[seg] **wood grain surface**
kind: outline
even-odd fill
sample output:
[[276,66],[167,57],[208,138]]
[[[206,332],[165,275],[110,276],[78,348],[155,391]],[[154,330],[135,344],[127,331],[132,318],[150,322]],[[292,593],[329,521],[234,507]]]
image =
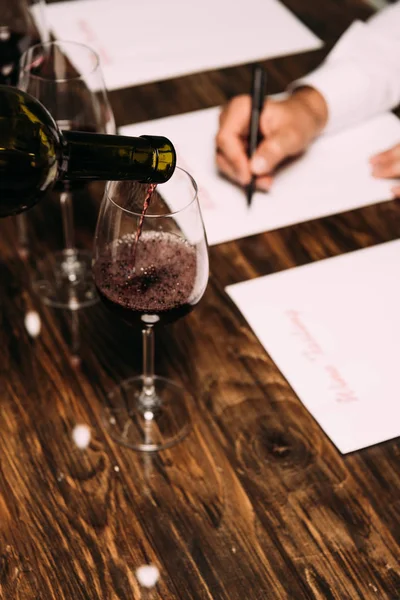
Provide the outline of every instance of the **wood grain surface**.
[[[398,439],[343,457],[310,416],[223,290],[226,285],[398,238],[400,231],[400,204],[395,200],[211,248],[211,278],[203,301],[188,317],[156,334],[157,372],[177,380],[192,393],[193,431],[184,442],[159,454],[143,455],[118,446],[106,435],[101,418],[105,394],[121,379],[141,372],[140,332],[125,329],[99,305],[73,314],[44,307],[31,289],[37,259],[62,245],[60,214],[56,199],[51,197],[28,214],[31,254],[25,261],[18,256],[14,220],[0,221],[0,555],[0,600],[400,600],[400,444]],[[217,105],[250,88],[251,65],[244,65],[110,93],[118,125]],[[282,91],[291,80],[313,68],[354,18],[366,18],[371,12],[360,0],[285,0],[285,4],[327,43],[324,50],[267,61],[272,93]],[[91,186],[92,198],[76,198],[76,227],[79,246],[90,248],[102,185]],[[161,573],[156,587],[147,590],[139,585],[135,572],[140,565],[155,564]],[[71,440],[75,424],[86,424],[91,432],[90,447],[81,451]],[[42,322],[41,335],[31,339],[23,323],[28,310],[38,311]],[[79,358],[71,351],[71,331],[79,331]]]

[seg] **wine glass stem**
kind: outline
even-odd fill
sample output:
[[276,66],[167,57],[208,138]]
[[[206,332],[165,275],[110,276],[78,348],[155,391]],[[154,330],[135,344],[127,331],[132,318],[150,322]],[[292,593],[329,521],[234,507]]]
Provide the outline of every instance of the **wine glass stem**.
[[25,213],[21,213],[16,216],[17,235],[18,251],[22,257],[27,257],[29,252],[28,230],[27,223],[27,217]]
[[62,217],[62,221],[64,237],[64,246],[67,254],[73,256],[75,253],[74,224],[73,203],[72,196],[70,192],[62,192],[60,195],[60,201]]
[[80,340],[79,319],[78,310],[71,310],[71,350],[72,356],[76,357],[79,356],[80,346]]
[[143,387],[140,400],[143,408],[149,408],[154,406],[155,400],[154,375],[154,331],[152,326],[148,325],[142,330],[143,356]]

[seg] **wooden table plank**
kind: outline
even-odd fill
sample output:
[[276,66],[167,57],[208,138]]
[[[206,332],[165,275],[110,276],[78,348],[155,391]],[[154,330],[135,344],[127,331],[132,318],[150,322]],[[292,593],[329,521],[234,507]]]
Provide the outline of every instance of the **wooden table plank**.
[[[399,202],[392,201],[212,247],[210,284],[201,305],[184,320],[156,333],[157,371],[181,382],[192,395],[193,433],[181,444],[156,455],[142,455],[116,445],[105,432],[101,414],[105,395],[120,379],[141,372],[140,335],[123,327],[99,306],[79,312],[80,362],[70,352],[70,314],[43,307],[30,288],[37,258],[61,246],[60,216],[56,200],[49,199],[28,215],[32,256],[25,262],[17,256],[15,232],[11,221],[0,221],[0,317],[2,341],[0,348],[0,600],[95,599],[200,600],[314,600],[400,600],[400,508],[399,439],[342,457],[307,412],[224,291],[225,285],[399,238],[400,226]],[[251,70],[245,65],[119,91],[110,95],[119,125],[212,106],[249,89]],[[327,44],[324,50],[267,61],[271,93],[282,91],[288,82],[315,67],[354,17],[366,18],[371,11],[359,0],[285,1]],[[78,245],[90,248],[102,185],[92,186],[92,200],[76,198]],[[139,565],[151,563],[159,567],[160,581],[152,591],[140,587],[134,574]],[[30,338],[23,324],[26,310],[37,310],[43,326],[39,338]],[[78,449],[71,440],[76,423],[89,426],[92,438],[88,449]]]

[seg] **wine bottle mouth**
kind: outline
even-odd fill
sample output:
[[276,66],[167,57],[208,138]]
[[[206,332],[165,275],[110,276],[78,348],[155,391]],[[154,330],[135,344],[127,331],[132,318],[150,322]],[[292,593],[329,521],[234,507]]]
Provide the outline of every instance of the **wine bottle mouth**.
[[[171,210],[165,210],[156,213],[151,211],[152,205],[151,203],[146,215],[146,220],[153,219],[160,219],[173,217],[186,210],[198,200],[198,187],[196,182],[192,176],[183,168],[175,166],[175,175],[185,176],[190,184],[192,192],[185,203],[180,204],[178,208],[174,208],[173,204],[174,196],[174,192],[173,188],[174,182],[174,175],[169,180],[157,186],[157,190],[164,202],[163,209],[167,207]],[[137,210],[133,210],[119,203],[115,197],[115,193],[112,193],[113,189],[117,186],[131,183],[135,185],[142,185],[144,190],[149,187],[149,183],[109,181],[106,186],[105,193],[106,198],[116,207],[125,213],[138,218],[142,217],[142,205]],[[167,190],[167,193],[163,195],[163,190]],[[171,191],[170,195],[168,192],[168,187]]]
[[150,143],[151,146],[154,151],[155,161],[151,175],[150,175],[139,182],[142,183],[156,183],[158,184],[167,182],[172,176],[175,170],[177,160],[176,151],[171,141],[164,136],[142,135],[140,137]]

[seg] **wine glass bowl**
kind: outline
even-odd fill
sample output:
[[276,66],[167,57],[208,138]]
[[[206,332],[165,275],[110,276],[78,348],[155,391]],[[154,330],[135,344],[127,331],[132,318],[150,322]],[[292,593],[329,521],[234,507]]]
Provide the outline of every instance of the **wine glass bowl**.
[[[49,111],[62,131],[71,130],[92,133],[115,133],[115,124],[112,112],[107,96],[97,53],[87,46],[79,43],[58,41],[34,45],[21,56],[18,87],[38,99]],[[85,250],[77,249],[75,245],[73,210],[73,193],[84,186],[83,182],[58,181],[54,189],[59,193],[64,242],[64,250],[50,254],[38,263],[38,278],[34,283],[34,287],[44,303],[57,308],[68,308],[74,310],[92,305],[98,300],[91,272],[91,253]]]
[[105,306],[128,324],[141,327],[143,336],[143,374],[121,383],[108,397],[105,424],[112,437],[121,443],[138,450],[154,451],[173,445],[188,433],[190,421],[186,392],[175,383],[154,375],[153,340],[155,327],[175,321],[192,311],[203,295],[208,281],[208,249],[197,194],[197,184],[186,171],[177,167],[170,180],[157,188],[146,183],[130,182],[113,182],[108,184],[100,211],[95,237],[93,273],[99,295]]
[[28,49],[21,57],[18,87],[38,99],[50,112],[61,130],[72,130],[102,133],[115,133],[115,123],[111,108],[107,97],[98,54],[88,46],[75,42],[56,41],[52,42],[37,44]]

